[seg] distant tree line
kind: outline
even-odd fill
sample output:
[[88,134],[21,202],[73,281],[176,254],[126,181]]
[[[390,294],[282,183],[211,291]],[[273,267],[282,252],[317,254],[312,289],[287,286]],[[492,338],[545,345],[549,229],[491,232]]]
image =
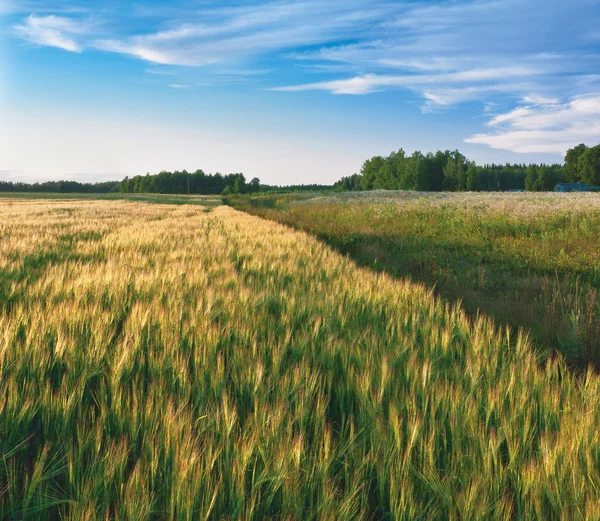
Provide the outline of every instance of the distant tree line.
[[31,184],[19,182],[0,181],[0,192],[35,192],[58,193],[150,193],[173,194],[195,194],[208,195],[221,194],[225,195],[236,194],[250,194],[260,192],[271,192],[316,191],[331,190],[334,186],[318,184],[280,186],[261,184],[257,176],[248,183],[243,173],[235,173],[224,175],[219,173],[205,174],[201,169],[191,173],[184,170],[171,172],[163,171],[157,174],[150,174],[127,177],[121,181],[94,183],[81,183],[74,181],[52,181]]
[[469,160],[457,150],[423,154],[419,150],[408,156],[402,148],[386,157],[374,156],[363,163],[360,173],[344,177],[332,186],[319,184],[279,186],[261,184],[257,177],[248,182],[242,173],[220,174],[206,174],[200,169],[192,173],[185,170],[127,177],[119,182],[82,183],[75,181],[51,181],[30,184],[20,182],[0,181],[0,192],[106,193],[112,192],[129,193],[195,194],[209,195],[250,194],[260,192],[322,191],[333,189],[337,191],[353,191],[379,189],[395,189],[429,191],[502,191],[514,189],[525,189],[531,191],[550,191],[558,182],[584,183],[590,186],[600,186],[600,145],[591,148],[581,144],[567,151],[563,165],[511,164],[499,165],[493,164],[479,165]]
[[191,173],[184,170],[172,172],[163,171],[155,175],[149,174],[143,176],[127,177],[119,183],[118,191],[122,193],[150,193],[173,194],[199,194],[203,195],[216,194],[236,194],[258,192],[260,188],[260,180],[256,177],[247,184],[245,176],[241,173],[235,173],[224,175],[219,173],[213,174],[205,174],[201,169]]
[[5,181],[0,181],[0,192],[32,192],[55,193],[107,193],[116,191],[119,185],[118,181],[94,183],[82,183],[74,181],[50,181],[39,183],[29,183]]
[[224,175],[219,173],[213,174],[205,174],[201,169],[191,173],[184,171],[164,172],[154,175],[148,174],[131,178],[125,178],[119,185],[118,190],[123,193],[153,193],[176,194],[193,194],[221,194],[225,195],[238,194],[250,194],[260,192],[287,191],[318,191],[332,189],[332,185],[321,185],[315,184],[282,186],[261,184],[259,179],[255,177],[248,183],[243,173],[235,173]]
[[381,189],[395,189],[429,191],[502,191],[514,189],[525,189],[531,191],[552,191],[558,182],[582,182],[591,186],[600,185],[600,145],[589,149],[584,145],[580,145],[566,152],[565,165],[507,164],[503,165],[489,164],[482,166],[468,160],[457,150],[423,154],[419,150],[408,156],[402,148],[386,157],[376,156],[364,161],[360,173],[343,178],[334,185],[335,191],[351,191]]
[[333,185],[316,184],[288,185],[279,186],[277,185],[264,185],[260,184],[260,192],[280,192],[284,193],[295,192],[318,192],[332,190]]

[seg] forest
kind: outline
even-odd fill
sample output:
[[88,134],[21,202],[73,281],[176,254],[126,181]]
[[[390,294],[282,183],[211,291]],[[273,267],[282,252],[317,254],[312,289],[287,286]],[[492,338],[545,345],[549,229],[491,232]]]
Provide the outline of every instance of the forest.
[[82,183],[75,181],[52,181],[32,183],[5,181],[0,181],[0,192],[10,192],[51,193],[108,193],[117,191],[119,185],[119,181],[114,181],[94,183]]
[[401,148],[386,157],[375,156],[365,161],[359,173],[344,177],[334,184],[272,185],[262,184],[256,176],[248,183],[243,173],[207,174],[201,169],[191,172],[184,170],[126,177],[121,181],[93,183],[82,183],[74,181],[52,181],[30,184],[20,182],[0,181],[0,192],[99,193],[145,193],[211,195],[228,195],[276,192],[315,191],[361,191],[377,189],[430,191],[503,191],[513,190],[552,191],[558,182],[583,183],[595,188],[600,185],[600,145],[591,148],[581,144],[567,151],[563,165],[529,164],[486,164],[482,166],[470,161],[457,150],[423,154],[420,150],[409,155]]
[[141,193],[207,195],[228,195],[262,193],[322,191],[331,190],[334,186],[323,184],[273,185],[262,184],[256,176],[248,183],[243,173],[221,174],[205,174],[201,169],[191,173],[184,170],[171,172],[163,171],[157,174],[147,174],[143,176],[126,177],[121,181],[116,181],[96,183],[82,183],[74,181],[54,181],[30,184],[21,182],[0,181],[0,192],[31,193]]
[[252,179],[250,183],[246,182],[245,176],[241,173],[234,173],[223,175],[219,173],[213,174],[205,174],[201,169],[191,173],[184,170],[172,172],[163,171],[155,175],[148,174],[125,179],[118,185],[118,191],[124,193],[152,193],[175,194],[212,194],[251,193],[260,191],[260,182],[258,178]]
[[419,150],[408,156],[402,148],[386,157],[374,156],[363,163],[360,174],[344,177],[333,186],[336,191],[356,191],[378,189],[432,191],[502,191],[523,189],[529,191],[551,191],[558,182],[584,183],[590,186],[600,185],[600,145],[591,148],[581,144],[567,151],[563,165],[557,164],[550,165],[540,164],[507,164],[503,165],[489,164],[481,166],[469,160],[457,150],[423,154]]

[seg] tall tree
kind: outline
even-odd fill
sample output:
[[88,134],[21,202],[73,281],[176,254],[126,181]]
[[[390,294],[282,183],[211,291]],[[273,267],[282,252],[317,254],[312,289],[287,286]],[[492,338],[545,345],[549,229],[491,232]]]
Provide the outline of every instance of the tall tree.
[[552,173],[549,167],[545,165],[541,165],[538,170],[538,176],[536,184],[537,189],[541,191],[548,191],[553,188],[552,181]]
[[471,191],[477,191],[480,189],[479,176],[479,169],[474,162],[469,162],[466,172],[466,190]]
[[579,166],[579,160],[588,148],[585,144],[580,144],[566,152],[564,163],[564,180],[570,182],[575,183],[581,181],[582,177]]
[[466,172],[464,164],[466,159],[457,150],[448,155],[446,164],[443,168],[443,173],[444,177],[443,182],[443,189],[451,191],[461,191],[466,189],[466,178],[465,174]]
[[578,161],[578,169],[581,177],[581,181],[591,186],[600,186],[600,144],[594,147],[586,149],[581,155]]
[[361,171],[362,176],[361,183],[363,190],[369,190],[373,189],[379,171],[383,165],[385,160],[380,156],[376,156],[372,158],[365,161],[362,166]]
[[248,192],[254,193],[258,192],[260,189],[260,182],[259,178],[255,177],[250,181],[248,188]]
[[237,194],[241,194],[245,193],[246,185],[245,178],[243,174],[237,174],[233,185],[233,192]]
[[398,189],[397,184],[393,169],[391,164],[389,160],[384,160],[383,164],[377,173],[374,184],[374,188],[387,189]]
[[526,191],[537,191],[537,178],[538,180],[537,167],[534,165],[529,165],[526,170],[525,187]]

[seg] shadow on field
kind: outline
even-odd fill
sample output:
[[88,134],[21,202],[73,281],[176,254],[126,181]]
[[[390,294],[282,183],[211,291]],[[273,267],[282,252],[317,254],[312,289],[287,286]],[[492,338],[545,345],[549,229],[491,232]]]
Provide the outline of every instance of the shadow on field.
[[[595,299],[585,299],[571,286],[543,276],[524,276],[517,272],[507,270],[505,266],[491,263],[474,264],[469,261],[467,253],[455,263],[446,263],[438,245],[422,240],[404,239],[400,241],[370,234],[357,234],[350,243],[341,243],[334,237],[318,234],[318,238],[354,260],[358,265],[423,284],[433,289],[436,296],[449,301],[460,301],[465,312],[472,317],[482,313],[493,318],[500,326],[527,329],[534,343],[544,350],[548,349],[561,351],[575,365],[583,365],[589,360],[600,367],[600,323],[589,310],[596,304]],[[401,253],[405,249],[409,251],[422,251],[421,258],[408,258]]]
[[499,326],[512,329],[521,328],[528,331],[534,344],[542,353],[561,352],[572,366],[585,368],[589,362],[600,368],[600,305],[595,287],[581,285],[578,281],[562,280],[542,274],[528,273],[489,259],[476,263],[471,260],[480,256],[475,249],[459,245],[449,246],[424,237],[396,237],[379,233],[374,230],[357,226],[351,233],[338,231],[333,225],[330,230],[298,217],[277,207],[274,201],[266,199],[258,203],[239,200],[223,200],[226,204],[260,217],[276,221],[302,231],[312,234],[361,266],[426,285],[440,298],[452,302],[460,301],[463,309],[469,316],[474,317],[481,313],[493,318]]

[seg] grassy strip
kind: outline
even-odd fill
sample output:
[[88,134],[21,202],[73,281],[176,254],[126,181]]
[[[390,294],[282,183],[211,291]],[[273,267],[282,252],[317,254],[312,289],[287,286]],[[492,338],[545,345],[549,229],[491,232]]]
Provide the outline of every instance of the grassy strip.
[[596,231],[600,228],[600,210],[593,199],[588,210],[578,208],[556,209],[557,200],[542,195],[529,200],[520,196],[495,196],[491,199],[476,194],[449,196],[448,200],[419,197],[400,200],[392,192],[379,200],[346,199],[342,196],[314,199],[302,204],[290,197],[230,198],[227,202],[236,208],[310,232],[363,265],[398,276],[407,277],[435,288],[437,293],[447,299],[461,301],[465,310],[472,315],[482,311],[504,325],[529,329],[535,343],[545,348],[561,350],[574,364],[600,363],[600,301],[596,295],[600,285],[600,239]]
[[218,196],[214,196],[162,194],[138,194],[116,193],[36,193],[0,192],[0,201],[4,200],[63,200],[67,201],[78,200],[93,200],[116,201],[120,200],[125,201],[153,203],[158,204],[172,204],[181,205],[186,204],[213,207],[221,204],[221,198]]

